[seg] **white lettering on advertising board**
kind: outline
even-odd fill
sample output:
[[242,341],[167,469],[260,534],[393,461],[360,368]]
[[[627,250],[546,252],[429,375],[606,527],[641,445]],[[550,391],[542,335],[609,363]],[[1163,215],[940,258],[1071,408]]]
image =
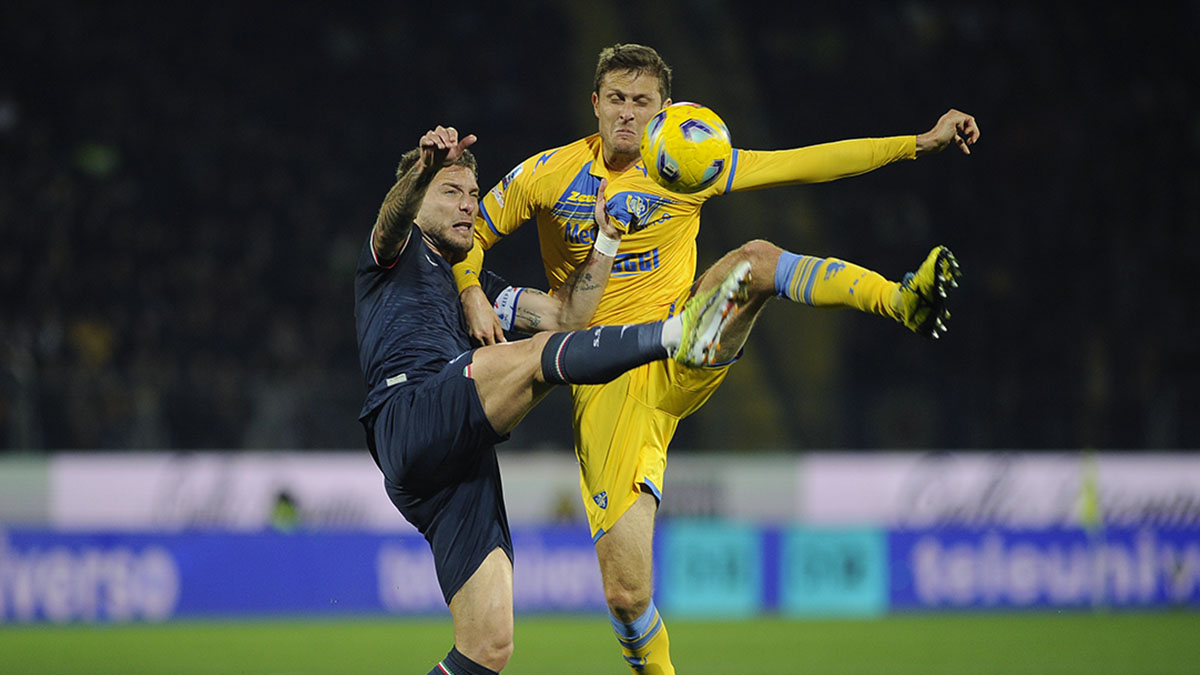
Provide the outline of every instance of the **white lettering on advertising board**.
[[0,622],[11,620],[26,622],[42,618],[54,622],[109,620],[114,621],[144,620],[161,621],[170,618],[174,612],[180,593],[180,573],[170,553],[157,545],[138,549],[124,544],[105,547],[90,546],[79,549],[57,546],[44,550],[17,551],[9,547],[6,536],[0,532]]

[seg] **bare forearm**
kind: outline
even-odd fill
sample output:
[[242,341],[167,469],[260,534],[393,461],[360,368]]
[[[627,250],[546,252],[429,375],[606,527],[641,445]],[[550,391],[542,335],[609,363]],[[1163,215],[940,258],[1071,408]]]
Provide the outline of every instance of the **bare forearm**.
[[[539,292],[518,296],[514,313],[514,327],[524,332],[543,330],[577,330],[588,326],[600,302],[612,269],[623,232],[608,218],[605,194],[608,183],[604,178],[598,187],[594,217],[597,227],[593,246],[585,262],[571,272],[561,286],[547,295]],[[631,231],[637,231],[637,218],[632,218],[627,228]]]
[[611,270],[614,258],[593,249],[583,265],[575,269],[562,286],[552,294],[562,302],[558,320],[560,328],[577,329],[585,327],[590,321],[596,310],[603,295]]
[[433,176],[432,172],[425,171],[420,161],[400,177],[388,192],[379,211],[373,233],[373,244],[377,253],[381,258],[389,259],[395,256],[411,230],[413,220],[418,210]]
[[593,251],[586,262],[575,270],[560,287],[549,294],[530,288],[522,289],[513,312],[512,328],[520,332],[556,331],[577,330],[587,326],[601,299],[612,265],[613,257]]

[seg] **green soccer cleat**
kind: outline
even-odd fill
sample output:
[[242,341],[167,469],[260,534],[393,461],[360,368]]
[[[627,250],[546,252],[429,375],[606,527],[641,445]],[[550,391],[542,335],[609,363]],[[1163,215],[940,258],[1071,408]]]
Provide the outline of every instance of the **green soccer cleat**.
[[711,365],[716,362],[716,355],[720,345],[721,334],[728,321],[733,315],[737,304],[747,300],[751,266],[748,261],[739,262],[719,285],[702,294],[695,295],[687,301],[681,313],[682,333],[681,343],[672,356],[677,362],[693,367]]
[[915,333],[935,340],[948,331],[946,323],[950,316],[946,304],[948,290],[958,286],[957,279],[961,277],[960,267],[953,253],[944,246],[937,246],[932,250],[916,272],[906,274],[899,287],[900,301],[900,322]]

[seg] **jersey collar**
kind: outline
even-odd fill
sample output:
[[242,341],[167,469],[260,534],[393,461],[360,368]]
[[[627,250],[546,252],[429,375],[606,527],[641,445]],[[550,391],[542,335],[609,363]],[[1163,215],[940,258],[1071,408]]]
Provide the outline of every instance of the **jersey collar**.
[[644,177],[648,176],[641,160],[637,161],[632,168],[621,174],[614,175],[607,168],[604,161],[603,148],[603,143],[600,134],[597,133],[590,136],[585,139],[591,150],[593,158],[589,172],[592,175],[598,178],[608,178],[610,181],[624,175],[633,169],[637,171]]

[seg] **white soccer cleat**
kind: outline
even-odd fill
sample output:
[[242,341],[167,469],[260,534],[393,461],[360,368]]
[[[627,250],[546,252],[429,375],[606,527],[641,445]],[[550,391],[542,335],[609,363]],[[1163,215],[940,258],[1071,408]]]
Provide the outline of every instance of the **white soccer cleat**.
[[681,313],[682,331],[681,344],[671,356],[678,362],[691,367],[700,367],[714,364],[720,345],[721,334],[728,321],[734,314],[738,303],[747,300],[751,266],[747,260],[736,265],[719,285],[688,300]]

